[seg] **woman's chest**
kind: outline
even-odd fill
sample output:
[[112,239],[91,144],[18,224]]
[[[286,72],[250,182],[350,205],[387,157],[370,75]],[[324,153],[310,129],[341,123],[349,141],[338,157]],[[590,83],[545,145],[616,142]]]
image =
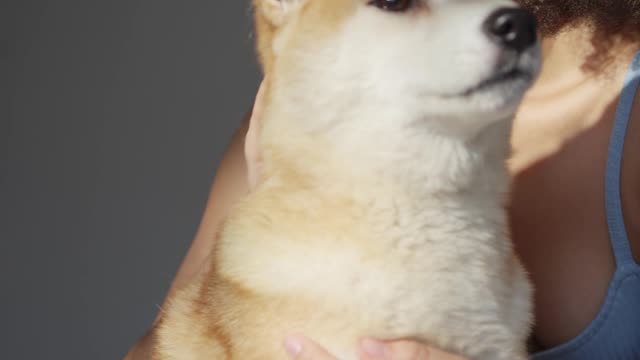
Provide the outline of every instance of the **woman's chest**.
[[[610,136],[616,107],[611,106],[602,111],[601,117],[590,126],[575,132],[574,136],[553,140],[557,129],[543,129],[538,132],[515,128],[514,138],[523,140],[518,144],[521,152],[516,152],[510,164],[514,173],[514,180],[510,210],[512,233],[516,249],[529,272],[536,289],[535,296],[536,317],[535,336],[543,347],[553,347],[576,337],[597,315],[603,303],[616,266],[610,240],[605,200],[605,182]],[[621,178],[621,188],[624,219],[629,239],[636,261],[640,258],[640,110],[637,105],[629,124],[623,155]],[[546,151],[545,156],[535,156],[535,151]]]

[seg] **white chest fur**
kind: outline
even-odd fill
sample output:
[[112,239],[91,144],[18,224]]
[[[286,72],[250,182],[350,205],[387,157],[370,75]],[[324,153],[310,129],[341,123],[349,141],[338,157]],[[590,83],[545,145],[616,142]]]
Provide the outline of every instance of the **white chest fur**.
[[[257,292],[270,296],[297,299],[311,305],[310,312],[304,322],[304,331],[347,360],[356,337],[367,335],[382,338],[415,337],[445,348],[471,355],[476,359],[516,359],[525,353],[523,347],[530,318],[529,300],[530,292],[524,272],[513,255],[510,244],[504,236],[505,224],[503,210],[498,201],[487,201],[470,193],[461,196],[413,200],[402,196],[392,196],[380,188],[378,193],[363,207],[358,200],[342,208],[333,203],[321,207],[322,200],[308,198],[306,203],[293,195],[292,201],[276,201],[281,208],[270,207],[261,214],[253,216],[253,231],[244,230],[223,244],[220,261],[227,274]],[[284,213],[292,214],[286,223],[277,223]],[[300,324],[286,319],[285,324]]]

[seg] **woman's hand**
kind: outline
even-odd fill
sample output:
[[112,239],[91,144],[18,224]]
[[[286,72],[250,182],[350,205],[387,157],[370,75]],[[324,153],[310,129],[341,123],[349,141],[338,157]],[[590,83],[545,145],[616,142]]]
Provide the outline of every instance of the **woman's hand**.
[[[360,342],[360,346],[358,350],[359,359],[364,360],[466,360],[466,358],[439,350],[417,342],[404,340],[388,342],[383,342],[370,339],[365,339]],[[300,360],[338,360],[317,344],[312,341],[301,336],[290,336],[285,340],[284,345],[291,359]]]

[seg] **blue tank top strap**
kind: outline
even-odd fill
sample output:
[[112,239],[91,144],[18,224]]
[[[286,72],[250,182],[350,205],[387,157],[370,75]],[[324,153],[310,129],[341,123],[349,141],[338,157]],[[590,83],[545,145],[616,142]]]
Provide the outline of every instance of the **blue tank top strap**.
[[621,93],[610,141],[605,180],[606,210],[611,242],[616,260],[617,269],[610,283],[606,298],[597,315],[580,334],[560,345],[534,354],[531,360],[599,360],[603,359],[622,360],[640,359],[640,286],[640,265],[636,264],[632,255],[623,219],[620,189],[620,177],[624,140],[634,100],[640,84],[640,51],[637,52],[624,83],[624,87]]
[[626,77],[619,101],[610,140],[605,179],[605,195],[607,219],[610,238],[614,254],[617,268],[631,264],[635,264],[628,239],[623,217],[620,184],[622,157],[626,132],[636,93],[640,84],[640,49],[633,59],[631,67]]

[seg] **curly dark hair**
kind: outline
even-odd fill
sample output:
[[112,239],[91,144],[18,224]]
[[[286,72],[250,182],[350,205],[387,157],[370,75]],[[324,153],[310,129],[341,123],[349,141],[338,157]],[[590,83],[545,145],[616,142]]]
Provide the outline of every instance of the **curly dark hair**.
[[610,50],[615,43],[623,42],[640,47],[640,0],[515,0],[534,14],[538,20],[540,32],[545,36],[554,34],[576,25],[589,25],[593,31],[593,36],[591,40],[593,47],[593,53],[588,60],[589,64],[586,66],[596,69],[613,60],[615,56]]
[[592,24],[596,30],[609,36],[616,35],[624,36],[634,40],[640,40],[640,0],[515,0],[520,4],[534,13],[538,19],[541,31],[545,34],[552,34],[567,26],[586,22]]

